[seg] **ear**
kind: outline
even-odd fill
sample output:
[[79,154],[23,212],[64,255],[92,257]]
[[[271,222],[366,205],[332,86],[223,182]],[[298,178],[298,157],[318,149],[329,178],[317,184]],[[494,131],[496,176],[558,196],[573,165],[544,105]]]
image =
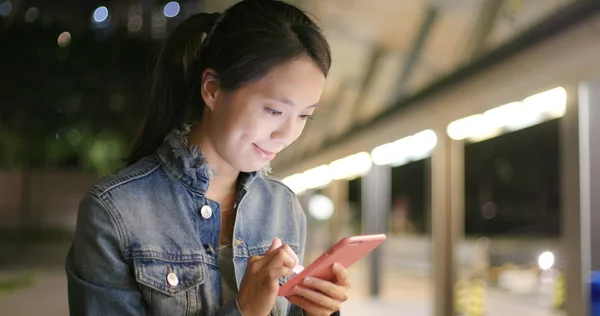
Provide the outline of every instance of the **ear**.
[[201,92],[202,97],[206,105],[213,111],[214,111],[217,103],[217,99],[219,95],[220,89],[220,83],[218,74],[212,69],[209,68],[204,71],[202,75]]

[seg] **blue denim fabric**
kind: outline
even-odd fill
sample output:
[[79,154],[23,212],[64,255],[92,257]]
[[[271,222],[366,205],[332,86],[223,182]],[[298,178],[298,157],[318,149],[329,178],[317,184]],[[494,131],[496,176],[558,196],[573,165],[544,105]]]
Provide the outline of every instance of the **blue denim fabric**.
[[[106,177],[93,186],[83,198],[79,207],[76,234],[66,261],[70,314],[75,315],[241,315],[236,301],[222,302],[217,254],[220,232],[220,213],[219,204],[206,198],[211,172],[198,150],[188,148],[184,132],[177,130],[169,135],[156,153],[115,174]],[[244,274],[248,258],[257,255],[264,255],[274,238],[278,237],[292,248],[302,261],[306,236],[306,217],[293,192],[280,182],[260,172],[240,174],[237,199],[237,214],[233,238],[234,265],[238,288]],[[279,296],[270,315],[302,315],[302,311]],[[205,204],[212,208],[212,216],[205,218],[199,212]],[[178,282],[169,282],[166,276],[170,273],[175,274]]]

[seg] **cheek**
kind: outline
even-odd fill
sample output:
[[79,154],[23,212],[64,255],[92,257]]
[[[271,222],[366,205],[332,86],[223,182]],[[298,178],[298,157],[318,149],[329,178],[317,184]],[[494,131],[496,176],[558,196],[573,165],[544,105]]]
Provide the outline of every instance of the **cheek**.
[[221,119],[217,124],[221,125],[220,128],[225,135],[230,135],[234,137],[239,137],[240,134],[245,134],[252,120],[247,113],[243,112],[243,109],[241,110],[235,107],[230,107],[221,113]]
[[237,121],[232,126],[232,135],[244,141],[254,142],[267,139],[269,138],[271,134],[276,128],[276,120],[270,120],[263,117],[258,117],[255,115],[249,115]]

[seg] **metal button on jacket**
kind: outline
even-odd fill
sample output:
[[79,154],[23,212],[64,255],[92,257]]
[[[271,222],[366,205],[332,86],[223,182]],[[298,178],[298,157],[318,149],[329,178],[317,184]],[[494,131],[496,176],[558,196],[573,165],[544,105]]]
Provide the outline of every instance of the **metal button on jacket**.
[[200,211],[202,217],[206,219],[208,219],[212,216],[213,212],[212,208],[210,206],[206,205],[202,207]]
[[175,287],[178,285],[179,281],[177,276],[175,273],[171,272],[172,273],[168,273],[167,277],[167,281],[168,283],[171,287]]

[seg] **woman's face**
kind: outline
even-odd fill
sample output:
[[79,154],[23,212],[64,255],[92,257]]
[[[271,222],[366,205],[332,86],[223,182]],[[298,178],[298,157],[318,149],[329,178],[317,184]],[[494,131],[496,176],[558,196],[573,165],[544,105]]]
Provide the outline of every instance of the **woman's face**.
[[309,58],[302,58],[278,66],[271,70],[269,74],[260,80],[247,85],[231,92],[225,92],[215,87],[210,95],[210,85],[203,84],[203,95],[209,109],[205,112],[207,128],[205,130],[211,147],[221,160],[239,171],[250,172],[258,170],[275,158],[276,154],[294,142],[302,132],[307,120],[311,118],[325,85],[325,77],[321,69]]

